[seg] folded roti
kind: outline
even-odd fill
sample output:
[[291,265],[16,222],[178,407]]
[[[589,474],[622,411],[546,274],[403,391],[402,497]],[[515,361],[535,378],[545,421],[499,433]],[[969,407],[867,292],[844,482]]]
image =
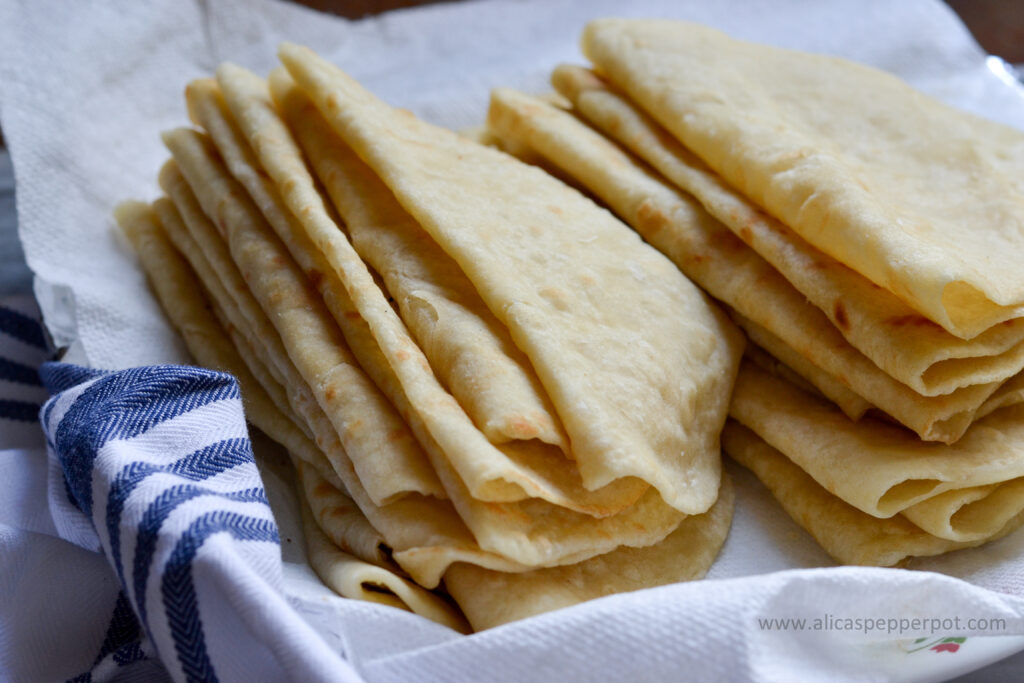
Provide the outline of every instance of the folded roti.
[[717,433],[742,342],[735,329],[673,265],[605,211],[555,179],[504,154],[425,123],[384,104],[335,67],[303,48],[284,44],[279,53],[289,72],[343,139],[385,183],[405,209],[455,261],[531,363],[568,433],[585,488],[596,489],[622,477],[636,477],[650,483],[669,506],[692,515],[706,511],[716,499],[720,472]]
[[723,181],[657,123],[593,73],[580,67],[562,66],[554,71],[552,81],[587,121],[656,168],[667,180],[696,197],[703,207],[776,268],[789,283],[825,313],[846,339],[888,374],[923,395],[943,395],[959,387],[1002,381],[1024,368],[1024,318],[990,328],[971,340],[962,340],[918,314],[903,301],[816,248],[779,221],[765,213]]
[[917,527],[902,515],[880,519],[855,508],[829,492],[795,464],[751,431],[733,420],[728,420],[722,436],[724,450],[734,459],[752,471],[761,480],[784,509],[799,525],[809,532],[828,554],[841,564],[881,566],[903,565],[909,558],[932,556],[994,540],[1018,528],[1024,520],[1024,515],[1017,515],[988,537],[971,541],[957,541],[936,537]]
[[464,617],[448,602],[388,568],[356,557],[337,546],[319,526],[301,488],[299,494],[306,554],[311,567],[326,585],[343,597],[373,602],[409,611],[463,633],[469,633],[469,628]]
[[424,453],[403,419],[363,371],[325,309],[323,301],[309,290],[304,276],[284,250],[240,185],[227,173],[208,138],[185,128],[166,133],[164,138],[203,211],[225,232],[229,249],[256,300],[272,320],[293,363],[334,426],[371,497],[378,505],[410,492],[433,493],[437,480]]
[[[240,387],[247,420],[307,463],[324,477],[332,476],[333,470],[323,454],[292,419],[279,408],[281,398],[275,399],[266,391],[239,354],[226,339],[224,330],[210,309],[214,305],[203,292],[190,266],[175,249],[165,232],[160,214],[169,210],[176,211],[167,199],[162,199],[153,207],[140,202],[127,202],[115,208],[115,216],[139,256],[140,262],[163,309],[184,340],[191,354],[201,365],[235,375]],[[171,220],[181,220],[172,216]]]
[[[237,179],[243,182],[309,278],[319,289],[361,365],[401,412],[421,444],[431,448],[438,438],[443,449],[435,455],[449,459],[475,498],[503,503],[537,495],[562,506],[597,515],[613,515],[637,500],[645,488],[644,482],[622,480],[593,493],[582,489],[575,467],[558,451],[537,441],[494,448],[475,428],[436,380],[399,320],[394,315],[321,200],[294,141],[270,101],[265,82],[241,68],[224,65],[218,70],[235,116],[223,109],[215,84],[193,83],[189,92],[192,114],[209,128]],[[376,295],[377,310],[384,312],[390,331],[384,338],[395,343],[378,346],[380,321],[370,311],[366,320],[348,294],[354,285],[353,273],[363,275],[364,291]],[[350,268],[336,268],[338,252],[350,254]],[[264,169],[284,192],[280,196],[272,182],[259,173]],[[252,145],[237,139],[243,131]],[[262,165],[249,157],[258,153]],[[291,202],[291,212],[281,204]],[[235,130],[235,120],[243,130]]]
[[904,510],[901,514],[921,528],[938,537],[961,541],[985,540],[992,537],[1011,521],[1019,516],[1024,508],[1024,478],[1018,478],[999,484],[973,487],[951,491],[921,502]]
[[1024,405],[1019,404],[994,411],[971,426],[960,440],[951,445],[923,442],[914,434],[896,425],[869,417],[854,423],[831,402],[807,393],[749,363],[744,364],[738,377],[729,416],[744,425],[810,475],[829,492],[857,508],[875,517],[889,517],[915,504],[948,491],[1005,482],[1024,476]]
[[768,263],[688,195],[680,193],[615,145],[568,113],[513,90],[500,89],[493,92],[488,117],[490,127],[501,138],[529,148],[580,181],[618,213],[648,241],[673,259],[680,269],[710,293],[740,313],[744,319],[760,327],[836,381],[914,430],[924,439],[951,443],[961,436],[985,401],[1000,387],[997,382],[960,388],[944,396],[924,397],[888,375],[845,340],[820,309],[812,305]]
[[358,254],[379,274],[434,369],[492,443],[535,439],[558,446],[571,455],[564,433],[527,359],[516,349],[506,329],[493,316],[459,267],[400,206],[390,191],[336,135],[306,96],[295,86],[286,72],[276,71],[271,77],[275,98],[292,131],[344,219],[346,229]]
[[837,58],[807,54],[733,40],[716,30],[680,21],[600,20],[589,23],[583,35],[583,51],[599,70],[733,186],[820,250],[907,302],[911,308],[961,338],[970,339],[999,322],[1019,317],[1024,311],[1024,272],[1018,260],[1024,249],[1024,134],[948,107],[916,91],[889,74]]
[[704,514],[685,518],[676,530],[659,543],[644,548],[621,548],[573,565],[549,568],[514,574],[504,573],[462,563],[453,564],[445,574],[445,585],[476,631],[609,595],[702,578],[712,565],[728,534],[733,514],[734,492],[728,476],[724,475],[720,496],[712,508]]
[[[509,571],[576,562],[622,545],[643,546],[659,541],[677,526],[683,514],[666,505],[653,488],[620,514],[598,519],[535,499],[514,503],[487,503],[473,499],[450,465],[442,459],[431,460],[459,512],[448,502],[412,491],[381,506],[370,498],[334,426],[326,418],[320,405],[296,407],[330,460],[347,491],[372,524],[385,537],[397,561],[423,586],[434,587],[448,564],[461,560]],[[289,358],[302,363],[319,393],[331,384],[320,381],[318,373],[336,358],[337,334],[317,329],[329,324],[329,317],[310,294],[302,274],[251,207],[243,220],[229,202],[241,200],[241,189],[217,194],[216,188],[227,181],[208,174],[202,164],[217,164],[194,147],[211,144],[195,132],[178,131],[165,137],[184,162],[194,165],[212,211],[224,227],[241,271],[252,273],[249,283],[285,341]],[[202,227],[216,239],[215,231],[187,185],[174,194],[190,227]],[[290,328],[295,316],[309,324]],[[379,417],[369,412],[361,425]]]

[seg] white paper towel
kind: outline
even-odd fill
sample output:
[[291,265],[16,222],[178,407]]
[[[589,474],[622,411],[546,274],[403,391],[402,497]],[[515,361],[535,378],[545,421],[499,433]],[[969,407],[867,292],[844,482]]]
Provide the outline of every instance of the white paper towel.
[[[544,92],[551,67],[562,61],[582,61],[576,41],[587,18],[611,15],[677,17],[711,24],[741,38],[848,57],[895,72],[916,86],[953,104],[1024,129],[1024,96],[1001,79],[955,16],[944,5],[930,0],[805,2],[799,0],[731,2],[637,0],[631,3],[509,0],[445,4],[350,22],[269,0],[219,0],[83,3],[28,1],[0,3],[0,118],[14,160],[20,232],[46,321],[59,344],[72,345],[70,359],[109,369],[188,358],[167,326],[129,252],[114,231],[110,210],[120,199],[156,197],[155,173],[166,156],[158,132],[187,122],[182,94],[185,84],[227,59],[265,73],[275,65],[275,45],[285,39],[309,45],[350,72],[381,97],[436,123],[457,128],[482,122],[489,89],[499,85]],[[1017,643],[969,638],[959,660],[917,657],[893,639],[933,635],[928,628],[899,632],[763,631],[757,617],[993,617],[1006,619],[1002,630],[958,629],[966,633],[1024,633],[1024,532],[983,547],[916,564],[966,580],[898,570],[828,569],[833,563],[807,535],[788,519],[751,475],[735,467],[738,499],[734,528],[708,580],[605,599],[466,638],[395,610],[335,599],[308,571],[298,550],[286,551],[288,586],[297,607],[372,680],[555,679],[577,675],[593,680],[755,678],[767,680],[818,680],[824,671],[870,681],[881,676],[953,674],[968,663],[1010,651]],[[264,473],[284,537],[299,537],[290,489],[271,469]]]

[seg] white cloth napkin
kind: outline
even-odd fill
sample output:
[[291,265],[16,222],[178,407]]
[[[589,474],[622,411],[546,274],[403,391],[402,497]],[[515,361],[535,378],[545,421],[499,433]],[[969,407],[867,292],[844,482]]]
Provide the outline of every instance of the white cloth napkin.
[[[732,2],[509,0],[444,4],[352,23],[268,0],[233,0],[78,3],[38,0],[0,4],[0,119],[14,160],[21,236],[46,321],[58,344],[71,344],[70,360],[109,369],[186,359],[108,217],[117,200],[156,197],[155,173],[165,157],[158,131],[186,123],[181,89],[192,78],[209,74],[220,60],[232,60],[264,73],[274,65],[274,46],[285,39],[308,44],[349,71],[382,97],[437,123],[457,128],[482,122],[489,88],[502,85],[543,92],[551,68],[560,61],[582,61],[575,44],[587,18],[611,15],[679,17],[709,23],[741,38],[849,57],[889,70],[952,104],[1024,129],[1024,98],[997,62],[987,59],[952,13],[934,0],[856,0],[810,3],[797,0]],[[621,595],[467,637],[394,610],[332,598],[303,563],[291,488],[269,458],[261,475],[283,539],[283,588],[292,604],[329,644],[370,680],[548,680],[573,677],[595,680],[753,678],[764,680],[820,680],[825,671],[852,680],[953,675],[968,662],[1005,654],[1024,641],[983,638],[1000,633],[1024,635],[1024,534],[914,565],[937,573],[832,567],[829,558],[783,514],[752,476],[736,469],[738,506],[733,530],[707,581]],[[774,630],[762,619],[821,618],[832,617],[832,629]],[[902,628],[841,629],[846,619],[896,620],[939,619]],[[1003,619],[981,629],[977,619]],[[39,482],[24,476],[20,490]],[[239,634],[240,657],[248,641]],[[964,643],[940,641],[966,635]],[[962,623],[945,629],[943,619]]]

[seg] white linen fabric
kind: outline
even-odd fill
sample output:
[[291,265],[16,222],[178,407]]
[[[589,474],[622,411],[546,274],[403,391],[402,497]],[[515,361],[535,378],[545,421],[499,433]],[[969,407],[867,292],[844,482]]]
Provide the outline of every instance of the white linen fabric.
[[[679,17],[707,23],[742,38],[853,58],[889,70],[952,104],[1024,129],[1024,98],[997,61],[988,60],[948,8],[934,0],[839,0],[811,4],[797,0],[749,0],[745,2],[513,0],[443,4],[352,23],[270,0],[218,0],[82,3],[30,0],[0,3],[0,120],[15,163],[20,236],[46,323],[57,345],[71,347],[66,360],[107,370],[187,360],[183,348],[165,322],[109,215],[117,200],[156,196],[155,172],[165,157],[158,132],[185,122],[182,86],[228,59],[265,73],[273,66],[275,44],[285,39],[311,45],[389,101],[454,129],[482,122],[489,88],[503,85],[541,93],[555,63],[582,60],[575,45],[586,19],[607,15]],[[194,591],[213,668],[221,679],[346,678],[349,664],[367,680],[662,680],[666,679],[873,680],[909,677],[942,679],[976,665],[988,647],[993,659],[1024,645],[1024,532],[981,547],[914,564],[920,571],[839,568],[781,511],[751,475],[736,469],[737,509],[732,532],[707,581],[619,595],[466,637],[402,611],[336,598],[315,578],[304,561],[291,483],[271,453],[256,460],[281,543],[217,534],[199,545],[195,560],[219,578],[195,581]],[[122,462],[151,463],[151,455],[104,449],[85,470],[92,485],[78,490],[62,482],[75,465],[55,446],[49,467],[42,442],[14,443],[1,419],[0,460],[0,679],[55,680],[85,674],[96,680],[186,677],[163,614],[159,569],[139,584],[133,574],[144,510],[174,481],[174,472],[155,471],[127,497],[118,534],[120,565],[114,553],[105,505],[88,507],[81,500],[107,501]],[[203,514],[237,515],[270,524],[265,502],[220,497],[255,488],[223,472],[210,477],[219,494],[191,499],[166,516],[169,538],[180,538]],[[835,619],[960,619],[960,626],[855,629],[798,627],[828,615]],[[86,392],[104,377],[69,372],[65,390]],[[175,554],[168,540],[153,547],[152,566],[165,567]],[[105,644],[107,632],[132,632],[126,609],[139,616],[135,636]],[[38,406],[44,400],[37,382],[22,401]],[[168,454],[190,447],[168,442]],[[57,399],[46,423],[60,416]]]

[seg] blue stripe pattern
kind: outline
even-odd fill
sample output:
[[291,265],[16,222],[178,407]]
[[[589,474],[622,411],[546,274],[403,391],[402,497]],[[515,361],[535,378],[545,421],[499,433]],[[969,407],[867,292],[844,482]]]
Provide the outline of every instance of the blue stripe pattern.
[[150,506],[145,516],[138,526],[137,542],[133,565],[134,587],[136,600],[139,605],[139,615],[143,622],[148,624],[145,597],[150,567],[162,524],[173,511],[181,505],[193,499],[203,496],[216,496],[226,500],[241,502],[258,502],[269,504],[261,487],[228,493],[216,493],[202,487],[185,485],[173,487],[163,492]]
[[41,386],[42,384],[36,369],[27,365],[4,358],[0,357],[0,380],[4,380],[34,386]]
[[[127,655],[129,650],[140,651],[139,645],[143,634],[138,620],[125,594],[122,590],[118,595],[113,614],[98,655],[94,664],[99,664],[107,655],[122,653]],[[126,660],[132,656],[128,654],[128,658],[121,656]]]
[[202,625],[198,617],[198,602],[191,571],[192,562],[204,542],[211,536],[217,533],[225,532],[238,540],[281,544],[275,523],[265,520],[222,511],[214,511],[197,519],[181,537],[165,568],[161,585],[164,606],[172,629],[174,644],[180,661],[189,663],[182,667],[188,682],[216,681],[217,677],[209,659],[203,635]]
[[138,485],[148,477],[158,472],[165,472],[183,477],[192,481],[199,481],[251,460],[253,456],[247,439],[225,439],[196,451],[164,468],[148,463],[136,461],[123,468],[111,485],[107,503],[106,520],[115,569],[120,580],[125,581],[120,551],[119,535],[121,516],[127,498]]
[[127,597],[122,590],[118,595],[111,618],[98,654],[93,663],[93,669],[69,679],[68,683],[91,683],[94,678],[93,672],[109,658],[116,667],[120,668],[149,658],[144,649],[145,635]]
[[[255,464],[249,440],[241,436],[242,409],[237,382],[229,375],[204,369],[176,366],[152,366],[107,373],[60,363],[46,363],[39,374],[52,396],[39,413],[50,449],[51,462],[56,461],[63,472],[69,500],[58,502],[70,510],[70,502],[107,536],[96,535],[122,587],[93,669],[73,680],[88,681],[114,668],[145,660],[155,651],[178,680],[218,681],[217,654],[209,649],[203,630],[203,609],[196,591],[196,561],[212,536],[223,533],[227,544],[256,543],[255,551],[275,561],[261,563],[260,567],[276,567],[276,574],[260,575],[269,588],[281,587],[280,538]],[[181,429],[154,430],[171,419],[187,416],[188,424],[202,425],[190,453],[172,441]],[[231,571],[223,561],[225,552],[234,552],[219,540],[214,546],[219,561],[204,564],[202,571]],[[148,601],[146,593],[151,580],[159,587],[159,598]]]
[[26,344],[42,350],[47,350],[48,346],[41,326],[36,320],[24,314],[4,306],[0,306],[0,331]]
[[0,418],[12,420],[20,422],[35,422],[40,410],[40,405],[30,402],[20,400],[4,399],[0,399]]
[[[67,411],[53,433],[53,442],[78,507],[88,515],[92,509],[92,464],[100,448],[113,439],[130,439],[165,421],[215,401],[240,398],[237,382],[229,375],[198,368],[163,365],[129,369],[101,377],[84,392]],[[42,366],[43,381],[50,387],[52,362]]]

